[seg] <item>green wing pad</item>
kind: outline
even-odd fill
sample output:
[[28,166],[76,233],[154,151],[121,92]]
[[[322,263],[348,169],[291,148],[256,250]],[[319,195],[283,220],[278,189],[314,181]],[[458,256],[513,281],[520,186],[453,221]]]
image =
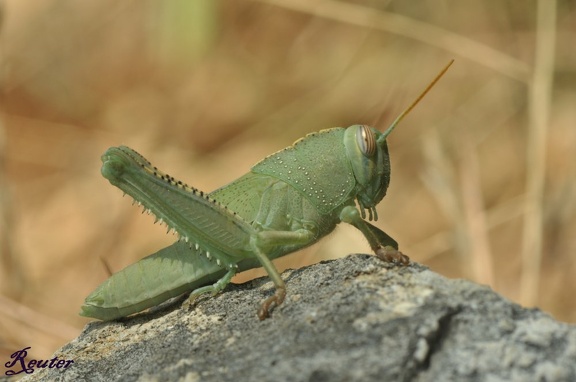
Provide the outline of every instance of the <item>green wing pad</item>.
[[262,196],[274,183],[278,182],[278,179],[263,175],[249,172],[238,179],[210,193],[210,196],[241,216],[247,222],[252,223],[255,219],[260,210],[262,201]]
[[355,181],[352,169],[346,156],[343,140],[345,128],[333,128],[310,134],[297,141],[292,145],[269,156],[253,166],[252,172],[271,176],[288,183],[304,195],[322,213],[329,213],[348,199],[355,186]]
[[177,242],[172,245],[161,250],[127,267],[111,276],[86,298],[80,314],[84,316],[105,320],[110,320],[129,315],[159,304],[166,300],[215,281],[222,276],[225,270],[183,242]]

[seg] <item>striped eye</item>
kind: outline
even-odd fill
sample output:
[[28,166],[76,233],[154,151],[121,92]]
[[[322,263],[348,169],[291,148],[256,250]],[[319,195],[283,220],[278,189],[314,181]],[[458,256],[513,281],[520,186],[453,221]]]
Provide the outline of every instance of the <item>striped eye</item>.
[[367,157],[370,157],[374,155],[376,151],[376,140],[375,135],[367,125],[361,125],[359,130],[357,130],[356,135],[358,145],[363,155]]

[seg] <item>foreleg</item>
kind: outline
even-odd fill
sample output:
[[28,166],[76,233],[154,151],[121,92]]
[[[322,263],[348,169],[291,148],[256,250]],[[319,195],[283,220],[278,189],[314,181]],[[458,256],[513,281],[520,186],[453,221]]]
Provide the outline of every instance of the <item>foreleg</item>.
[[371,224],[362,219],[361,215],[357,208],[353,206],[347,206],[341,211],[340,216],[341,221],[348,223],[352,225],[361,231],[368,241],[372,249],[379,258],[387,262],[398,263],[404,265],[408,265],[410,262],[409,258],[398,250],[398,243],[392,238],[384,232]]

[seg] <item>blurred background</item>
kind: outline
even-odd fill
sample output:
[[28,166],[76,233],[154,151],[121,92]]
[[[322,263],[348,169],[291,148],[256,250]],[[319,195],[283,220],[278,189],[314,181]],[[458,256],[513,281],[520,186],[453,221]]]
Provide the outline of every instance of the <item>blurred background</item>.
[[[379,206],[379,226],[398,241],[403,252],[446,277],[470,279],[489,286],[506,297],[525,306],[538,307],[562,321],[576,323],[576,197],[576,5],[572,1],[433,0],[414,2],[393,0],[143,1],[3,0],[0,9],[0,360],[29,345],[31,356],[44,359],[80,333],[88,320],[77,315],[84,298],[108,276],[103,260],[114,272],[175,241],[100,175],[100,155],[110,146],[129,145],[169,174],[208,192],[246,173],[254,163],[308,133],[326,128],[361,123],[385,129],[453,57],[456,61],[449,71],[388,139],[392,165],[391,187]],[[278,260],[278,268],[298,267],[371,249],[358,231],[342,225],[330,236],[309,249]],[[236,283],[264,274],[260,271],[237,276]]]

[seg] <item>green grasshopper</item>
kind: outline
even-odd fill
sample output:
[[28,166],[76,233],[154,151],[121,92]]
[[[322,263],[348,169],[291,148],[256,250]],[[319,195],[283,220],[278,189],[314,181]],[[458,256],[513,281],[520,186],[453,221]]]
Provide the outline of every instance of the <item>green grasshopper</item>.
[[285,284],[271,260],[307,247],[329,234],[339,222],[349,223],[361,231],[378,257],[385,261],[408,265],[410,260],[398,250],[398,243],[385,233],[365,220],[368,210],[368,220],[378,220],[376,206],[386,194],[390,178],[390,163],[386,139],[396,126],[424,96],[448,69],[450,62],[407,109],[383,133],[364,125],[328,129],[306,135],[290,146],[267,157],[252,167],[250,172],[229,184],[207,194],[195,189],[159,170],[137,152],[125,146],[109,148],[102,157],[102,175],[155,217],[155,222],[165,223],[170,231],[175,231],[179,237],[178,241],[114,274],[86,298],[80,315],[106,320],[112,320],[139,312],[187,292],[191,292],[187,304],[204,293],[216,294],[223,290],[237,272],[263,266],[275,285],[275,293],[262,302],[257,314],[260,319],[268,317],[272,305],[279,306],[286,296]]

